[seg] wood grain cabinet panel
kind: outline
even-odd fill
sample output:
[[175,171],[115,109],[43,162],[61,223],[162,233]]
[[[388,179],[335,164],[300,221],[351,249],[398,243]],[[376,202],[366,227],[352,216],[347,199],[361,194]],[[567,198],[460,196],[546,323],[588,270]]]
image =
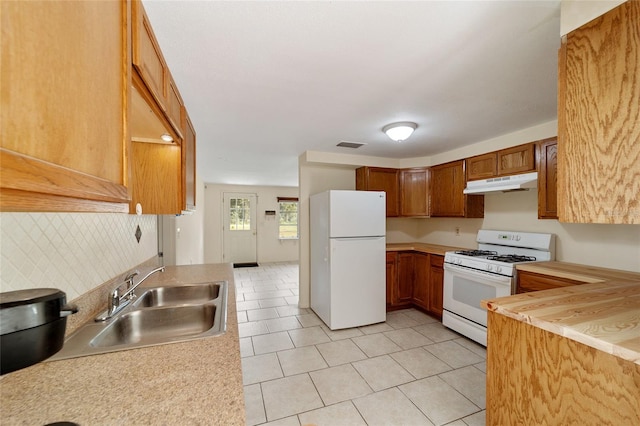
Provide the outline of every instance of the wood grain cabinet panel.
[[185,210],[194,210],[196,206],[196,132],[188,115],[185,110],[184,119],[185,138],[181,147],[182,151],[183,165],[182,164],[183,176],[183,205]]
[[484,217],[484,195],[466,195],[462,193],[465,187],[465,177],[464,160],[460,160],[431,167],[430,188],[431,199],[430,214],[433,217],[456,217],[479,218]]
[[127,33],[130,17],[128,2],[84,2],[80,8],[76,2],[22,2],[4,1],[0,3],[2,21],[1,52],[2,81],[0,117],[0,211],[72,211],[127,212],[129,197],[128,141],[126,122],[130,54]]
[[132,192],[131,213],[135,212],[135,207],[138,202],[142,207],[143,214],[179,214],[182,210],[182,177],[181,173],[182,155],[180,145],[174,144],[167,145],[150,143],[133,142],[131,151],[132,167]]
[[520,321],[489,311],[488,316],[488,335],[486,385],[486,425],[637,425],[640,421],[640,400],[638,388],[640,381],[640,365]]
[[133,32],[132,36],[133,42],[133,52],[132,61],[133,65],[136,69],[156,101],[163,111],[167,112],[167,94],[168,80],[169,76],[167,67],[160,48],[153,31],[151,24],[142,4],[141,0],[132,0]]
[[397,217],[399,214],[399,169],[390,168],[366,167],[356,168],[356,190],[381,191],[385,191],[386,195],[386,217]]
[[398,279],[397,256],[397,252],[386,252],[386,304],[387,308],[393,307],[394,302],[394,293],[397,286]]
[[538,149],[539,150],[538,161],[538,219],[558,219],[557,196],[557,138],[550,138],[538,142]]
[[494,177],[497,175],[497,153],[495,152],[494,152],[472,157],[466,159],[466,164],[467,180],[473,180],[486,179]]
[[557,288],[562,287],[585,284],[585,282],[559,277],[555,277],[526,271],[518,271],[517,276],[516,289],[516,293],[523,293]]
[[427,308],[430,313],[439,318],[442,318],[443,308],[443,291],[444,271],[443,266],[444,260],[444,256],[431,254],[430,257],[429,285],[428,308]]
[[429,172],[428,168],[416,168],[414,169],[404,169],[400,171],[400,215],[405,217],[412,216],[429,216]]
[[497,172],[498,176],[503,176],[531,172],[536,170],[535,155],[535,142],[526,144],[501,150],[497,151]]
[[393,306],[408,306],[412,303],[414,282],[414,256],[412,252],[400,252],[398,255],[398,282],[394,293],[393,302]]
[[558,119],[558,215],[561,222],[640,224],[640,101],[640,7],[640,1],[628,1],[568,34],[562,41],[559,54]]
[[167,106],[167,118],[180,137],[185,137],[184,130],[185,132],[184,126],[185,120],[183,116],[185,108],[181,96],[173,79],[170,75],[168,81]]
[[430,269],[429,254],[421,253],[414,253],[414,265],[413,263],[414,271],[413,296],[412,302],[425,310],[429,310],[429,302],[430,288],[429,273]]

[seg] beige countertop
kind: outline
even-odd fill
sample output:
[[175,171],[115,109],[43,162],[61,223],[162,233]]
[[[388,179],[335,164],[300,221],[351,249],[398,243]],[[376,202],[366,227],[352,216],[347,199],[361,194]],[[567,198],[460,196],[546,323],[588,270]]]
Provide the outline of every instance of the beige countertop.
[[195,283],[226,279],[229,283],[227,322],[227,331],[223,335],[190,341],[58,361],[44,362],[3,376],[0,380],[0,421],[3,425],[14,424],[42,425],[53,422],[70,421],[83,425],[174,424],[245,425],[245,413],[233,275],[231,264],[202,265],[167,267],[164,273],[152,275],[142,286],[151,286],[166,283]]
[[390,243],[386,244],[386,251],[415,251],[432,254],[444,256],[445,252],[449,251],[464,250],[464,248],[432,244],[416,242],[409,242],[405,243]]
[[587,283],[593,283],[617,280],[640,281],[640,273],[598,267],[557,261],[550,261],[548,262],[537,262],[520,264],[516,266],[517,270],[524,271],[562,278],[570,279]]
[[640,281],[614,280],[606,282],[579,285],[515,295],[483,301],[484,306],[489,310],[537,327],[640,365]]

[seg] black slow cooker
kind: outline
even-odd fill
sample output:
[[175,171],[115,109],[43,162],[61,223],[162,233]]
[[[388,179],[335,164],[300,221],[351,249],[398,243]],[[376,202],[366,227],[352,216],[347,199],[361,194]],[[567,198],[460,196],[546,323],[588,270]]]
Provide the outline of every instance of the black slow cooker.
[[51,356],[60,350],[63,345],[66,326],[66,317],[70,314],[77,312],[77,307],[66,304],[66,294],[58,289],[48,288],[37,288],[0,293],[0,374],[4,374],[33,365]]

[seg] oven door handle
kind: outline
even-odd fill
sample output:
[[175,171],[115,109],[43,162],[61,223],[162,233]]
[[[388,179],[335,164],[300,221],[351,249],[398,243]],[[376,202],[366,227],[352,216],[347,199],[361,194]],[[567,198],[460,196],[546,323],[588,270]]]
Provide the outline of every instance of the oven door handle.
[[490,282],[506,286],[507,285],[511,285],[512,279],[511,277],[486,273],[482,271],[476,271],[472,272],[464,268],[459,267],[444,263],[444,271],[449,271],[455,274],[462,275],[477,280],[481,276],[483,280],[492,281]]

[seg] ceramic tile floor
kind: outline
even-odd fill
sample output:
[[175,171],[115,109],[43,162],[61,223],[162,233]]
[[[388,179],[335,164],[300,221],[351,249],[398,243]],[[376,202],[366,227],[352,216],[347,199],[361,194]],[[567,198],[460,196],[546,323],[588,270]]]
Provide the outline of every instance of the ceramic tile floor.
[[235,276],[247,424],[288,426],[313,425],[321,426],[366,425],[484,425],[486,353],[485,348],[444,327],[435,319],[417,310],[409,309],[388,313],[386,323],[337,331],[330,331],[311,309],[298,309],[298,265],[294,263],[271,263],[252,268],[235,268]]

